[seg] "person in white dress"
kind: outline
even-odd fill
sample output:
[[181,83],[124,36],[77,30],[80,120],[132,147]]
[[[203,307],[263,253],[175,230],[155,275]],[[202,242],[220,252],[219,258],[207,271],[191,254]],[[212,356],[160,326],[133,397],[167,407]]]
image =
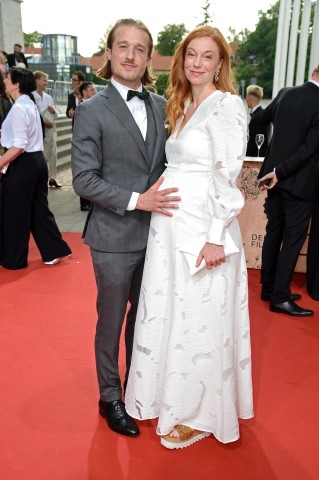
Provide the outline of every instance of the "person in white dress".
[[253,417],[250,335],[246,263],[239,226],[236,218],[245,201],[235,183],[246,152],[246,110],[236,91],[230,68],[229,47],[219,30],[210,26],[201,26],[190,32],[178,47],[174,57],[170,78],[167,117],[170,136],[166,144],[167,166],[162,187],[178,186],[181,199],[179,208],[171,218],[153,212],[151,223],[135,331],[132,360],[125,398],[127,412],[134,418],[144,420],[158,417],[157,434],[161,436],[161,445],[171,449],[186,447],[213,434],[222,443],[237,441],[239,437],[239,418],[246,419]]

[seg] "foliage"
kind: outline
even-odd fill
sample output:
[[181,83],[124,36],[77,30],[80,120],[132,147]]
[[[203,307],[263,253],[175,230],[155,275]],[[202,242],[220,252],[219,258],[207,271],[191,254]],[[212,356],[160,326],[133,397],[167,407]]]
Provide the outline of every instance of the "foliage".
[[99,41],[98,50],[92,55],[94,56],[98,56],[104,53],[105,51],[107,40],[108,35],[113,25],[109,25],[103,37]]
[[159,95],[163,95],[168,85],[169,74],[165,73],[163,73],[157,76],[156,85],[157,91]]
[[208,25],[212,23],[212,18],[210,14],[211,3],[210,0],[206,0],[205,6],[200,8],[204,11],[203,12],[204,18],[202,22],[197,25],[198,26]]
[[35,47],[35,44],[42,43],[42,34],[37,31],[33,31],[35,32],[27,33],[23,33],[24,37],[24,45],[27,47]]
[[238,81],[244,80],[247,86],[251,83],[251,79],[254,78],[258,84],[264,88],[265,97],[271,98],[275,57],[277,29],[279,13],[279,0],[265,12],[259,11],[258,15],[259,19],[254,32],[250,32],[246,29],[236,34],[235,30],[230,30],[232,37],[232,41],[236,41],[239,46],[237,53],[240,61],[235,65],[235,76]]
[[156,49],[161,55],[166,56],[170,56],[174,55],[175,50],[177,46],[181,41],[187,32],[185,24],[169,24],[164,27],[164,29],[158,34],[157,41]]

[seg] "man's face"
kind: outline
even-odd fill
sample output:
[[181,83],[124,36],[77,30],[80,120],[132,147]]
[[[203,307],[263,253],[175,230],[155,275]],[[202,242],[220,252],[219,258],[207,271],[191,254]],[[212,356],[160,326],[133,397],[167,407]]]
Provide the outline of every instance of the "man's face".
[[92,96],[96,94],[96,91],[93,84],[89,84],[91,85],[88,85],[87,89],[82,92],[85,93],[86,97],[84,98],[88,99],[92,97]]
[[122,25],[115,29],[112,49],[107,48],[106,51],[107,58],[111,61],[111,66],[113,78],[118,82],[130,88],[136,89],[140,86],[141,80],[151,59],[149,55],[149,38],[146,32],[133,26]]
[[246,97],[246,101],[248,108],[252,108],[254,107],[253,96],[249,94],[247,94]]
[[36,86],[37,91],[43,92],[46,89],[47,85],[47,78],[43,76],[38,79],[36,79]]
[[22,51],[21,47],[20,47],[16,45],[14,47],[14,53],[20,53]]
[[80,85],[81,83],[79,79],[78,75],[74,74],[72,74],[71,80],[72,88],[74,89]]

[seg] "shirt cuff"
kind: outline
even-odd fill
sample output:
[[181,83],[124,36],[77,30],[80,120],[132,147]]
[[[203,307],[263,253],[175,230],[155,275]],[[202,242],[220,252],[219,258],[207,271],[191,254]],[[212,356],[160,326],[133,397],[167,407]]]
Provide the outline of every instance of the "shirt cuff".
[[138,200],[139,193],[135,192],[133,192],[131,196],[131,198],[128,205],[126,209],[128,211],[132,211],[136,209],[136,205]]
[[227,226],[227,222],[224,221],[219,219],[212,219],[211,222],[206,238],[207,243],[212,243],[218,245],[224,245],[225,231],[225,227]]

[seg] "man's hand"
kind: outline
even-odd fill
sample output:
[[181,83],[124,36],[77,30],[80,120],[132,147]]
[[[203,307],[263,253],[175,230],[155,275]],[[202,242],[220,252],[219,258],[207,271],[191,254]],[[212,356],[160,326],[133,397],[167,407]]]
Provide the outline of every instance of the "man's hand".
[[53,127],[53,123],[50,122],[46,120],[44,120],[43,123],[45,127],[50,129],[51,128]]
[[206,265],[206,267],[209,271],[212,267],[216,267],[220,265],[225,262],[225,258],[224,249],[223,245],[218,245],[211,243],[206,242],[204,246],[200,252],[196,262],[196,268],[200,265],[204,258]]
[[164,181],[164,177],[160,177],[149,190],[142,194],[139,194],[138,200],[136,205],[136,209],[147,211],[156,212],[169,216],[174,215],[165,209],[174,209],[178,208],[178,205],[171,202],[177,202],[181,200],[181,198],[177,196],[169,196],[170,194],[178,191],[178,188],[169,188],[159,191],[158,190]]
[[263,190],[269,190],[273,188],[278,182],[275,172],[271,172],[259,179],[258,184],[261,188]]
[[55,110],[52,106],[48,106],[47,109],[51,114],[55,114]]

